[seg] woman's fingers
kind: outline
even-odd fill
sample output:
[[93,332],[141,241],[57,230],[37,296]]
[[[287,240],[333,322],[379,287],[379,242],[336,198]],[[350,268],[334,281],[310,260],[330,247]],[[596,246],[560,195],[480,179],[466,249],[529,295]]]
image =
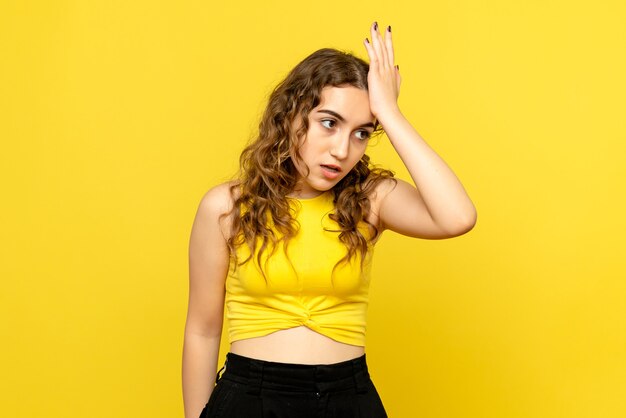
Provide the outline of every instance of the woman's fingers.
[[379,74],[386,73],[392,73],[396,82],[396,89],[399,90],[401,79],[398,66],[394,65],[395,60],[391,27],[390,25],[384,30],[384,38],[376,21],[370,26],[371,38],[370,42],[368,37],[364,40],[364,44],[368,53],[370,69]]
[[396,67],[396,83],[398,94],[399,95],[400,88],[401,84],[401,76],[399,72],[399,67]]
[[385,42],[387,54],[387,62],[389,66],[393,66],[394,64],[394,56],[393,43],[391,31],[391,26],[388,26],[386,31],[385,34]]
[[370,63],[374,62],[374,66],[380,66],[385,69],[391,69],[394,65],[394,56],[393,41],[391,33],[391,26],[389,26],[385,29],[384,37],[376,21],[374,22],[370,28],[371,36],[370,48],[368,48],[368,53],[370,56]]
[[390,25],[381,31],[376,21],[370,28],[370,34],[371,38],[366,38],[364,42],[369,58],[368,85],[371,112],[376,116],[386,109],[397,107],[397,101],[401,79],[398,68],[394,64],[394,56],[393,43]]
[[374,22],[370,29],[372,38],[372,43],[373,49],[376,55],[377,63],[383,67],[387,65],[386,58],[383,50],[384,46],[379,30],[377,22]]
[[377,62],[376,54],[371,43],[367,37],[364,41],[364,44],[368,54],[370,67],[379,65],[378,64],[378,60]]

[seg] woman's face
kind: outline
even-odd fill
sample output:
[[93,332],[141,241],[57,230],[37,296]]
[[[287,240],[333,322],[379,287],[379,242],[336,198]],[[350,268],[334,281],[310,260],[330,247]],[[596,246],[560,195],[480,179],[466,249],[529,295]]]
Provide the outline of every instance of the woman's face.
[[312,198],[333,187],[348,174],[361,158],[365,152],[369,138],[374,130],[374,123],[375,119],[370,110],[368,91],[351,86],[341,87],[328,86],[323,88],[319,105],[310,112],[308,117],[309,127],[306,135],[302,140],[300,150],[301,162],[294,161],[299,177],[294,195],[303,198]]

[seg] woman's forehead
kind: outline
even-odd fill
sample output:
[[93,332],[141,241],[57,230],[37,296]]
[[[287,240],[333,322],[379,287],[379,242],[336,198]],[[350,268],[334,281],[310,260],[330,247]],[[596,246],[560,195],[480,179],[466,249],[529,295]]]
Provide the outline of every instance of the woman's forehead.
[[331,86],[325,86],[322,90],[319,104],[313,110],[314,113],[322,109],[331,111],[340,115],[347,121],[361,124],[373,121],[374,117],[371,113],[369,103],[369,94],[367,90],[362,89],[352,86],[339,87]]

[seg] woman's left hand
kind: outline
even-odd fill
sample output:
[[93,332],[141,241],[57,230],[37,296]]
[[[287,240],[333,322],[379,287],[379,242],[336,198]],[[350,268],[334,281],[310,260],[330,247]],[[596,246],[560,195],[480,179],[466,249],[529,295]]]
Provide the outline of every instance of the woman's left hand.
[[363,41],[369,57],[368,87],[369,91],[370,109],[373,115],[379,120],[384,117],[383,115],[389,112],[399,112],[399,108],[397,102],[401,80],[398,67],[394,65],[394,57],[393,44],[390,25],[385,31],[385,38],[381,34],[377,22],[374,22],[370,28],[372,40],[370,44],[367,39]]

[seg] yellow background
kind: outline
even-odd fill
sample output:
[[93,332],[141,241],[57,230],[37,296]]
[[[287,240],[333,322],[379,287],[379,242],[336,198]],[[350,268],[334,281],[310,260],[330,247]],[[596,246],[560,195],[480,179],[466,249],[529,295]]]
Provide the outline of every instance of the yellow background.
[[[317,48],[331,46],[366,56],[362,42],[373,19],[394,29],[397,62],[403,75],[400,105],[422,136],[443,157],[461,179],[478,210],[478,224],[467,236],[441,241],[418,240],[386,233],[377,249],[374,265],[367,352],[372,375],[391,417],[464,418],[614,418],[626,416],[626,266],[623,260],[626,228],[626,7],[623,1],[326,1],[309,2],[115,1],[2,1],[0,6],[0,178],[2,183],[0,289],[0,388],[2,417],[182,417],[180,364],[187,299],[187,254],[189,233],[198,202],[206,190],[234,174],[239,153],[253,133],[270,89],[299,61]],[[400,178],[410,179],[393,149],[382,137],[370,150],[374,161],[395,170]],[[220,364],[228,347],[223,343]]]

